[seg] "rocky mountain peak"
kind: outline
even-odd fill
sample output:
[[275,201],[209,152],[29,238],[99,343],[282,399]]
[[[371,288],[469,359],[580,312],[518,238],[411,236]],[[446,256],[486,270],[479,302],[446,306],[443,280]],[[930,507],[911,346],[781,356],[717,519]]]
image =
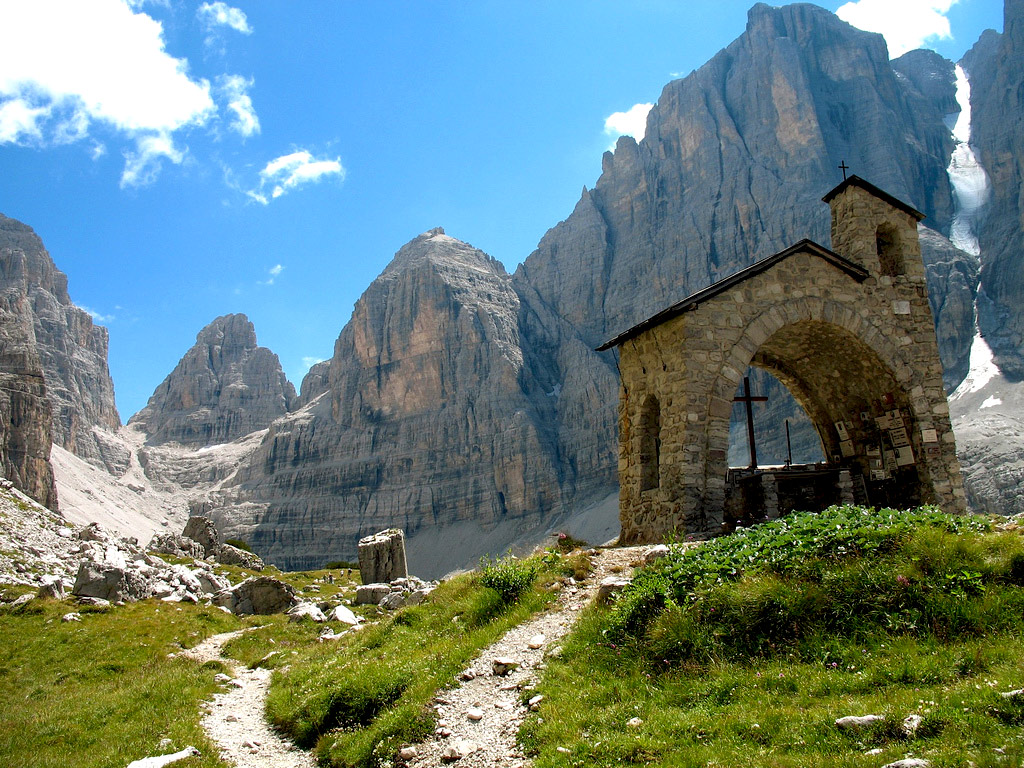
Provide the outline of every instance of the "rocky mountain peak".
[[446,271],[457,273],[467,269],[505,275],[504,267],[498,260],[462,241],[447,235],[442,227],[435,227],[415,237],[400,249],[378,279],[391,280],[406,270],[419,268],[428,264]]
[[57,268],[39,237],[32,228],[14,219],[0,215],[0,292],[25,299],[10,305],[16,312],[22,313],[31,331],[27,340],[40,364],[52,415],[52,441],[92,463],[116,473],[123,471],[127,457],[113,447],[103,433],[118,430],[121,422],[115,405],[113,385],[107,362],[108,330],[95,324],[87,312],[73,304],[68,294],[68,277]]
[[286,378],[276,354],[258,345],[253,324],[244,314],[231,314],[217,318],[197,334],[196,343],[154,393],[145,408],[131,418],[130,423],[139,425],[147,434],[149,443],[156,444],[172,441],[195,447],[227,442],[266,427],[275,419],[288,412],[296,398],[294,387]]

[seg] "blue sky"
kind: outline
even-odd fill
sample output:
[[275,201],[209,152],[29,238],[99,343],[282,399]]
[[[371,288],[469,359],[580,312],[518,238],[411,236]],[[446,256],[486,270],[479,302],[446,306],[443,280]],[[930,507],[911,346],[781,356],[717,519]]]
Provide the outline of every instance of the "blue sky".
[[[631,132],[667,81],[690,73],[743,32],[749,3],[730,0],[499,2],[272,0],[222,2],[162,0],[0,0],[0,212],[33,226],[68,279],[71,297],[110,330],[110,365],[123,421],[140,408],[210,320],[228,312],[244,312],[253,320],[260,343],[276,352],[297,389],[309,362],[328,357],[356,299],[405,242],[435,225],[500,259],[511,272],[533,249],[545,231],[570,213],[584,185],[593,186],[616,129]],[[1000,0],[861,0],[841,12],[853,22],[885,32],[891,52],[923,44],[957,60],[985,28],[1003,29]]]

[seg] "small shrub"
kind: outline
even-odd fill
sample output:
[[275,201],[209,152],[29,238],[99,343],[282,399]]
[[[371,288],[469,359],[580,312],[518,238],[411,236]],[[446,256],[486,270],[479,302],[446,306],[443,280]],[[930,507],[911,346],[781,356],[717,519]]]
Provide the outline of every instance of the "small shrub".
[[224,543],[231,546],[244,551],[253,552],[249,544],[243,540],[239,539],[226,539]]
[[502,605],[510,605],[516,603],[521,596],[532,587],[539,570],[539,563],[531,560],[520,560],[510,556],[499,561],[481,560],[481,573],[480,582],[482,586],[495,590],[500,596]]

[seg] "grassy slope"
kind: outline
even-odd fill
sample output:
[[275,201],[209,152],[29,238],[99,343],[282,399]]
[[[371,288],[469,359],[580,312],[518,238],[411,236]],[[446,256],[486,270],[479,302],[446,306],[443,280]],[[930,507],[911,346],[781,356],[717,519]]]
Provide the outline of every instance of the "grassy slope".
[[[639,578],[613,609],[590,609],[560,658],[553,661],[539,691],[546,696],[540,713],[526,722],[521,736],[539,766],[880,766],[908,755],[929,758],[934,766],[1020,765],[1024,756],[1024,698],[1008,700],[997,694],[1024,686],[1024,540],[1016,533],[985,533],[974,519],[951,520],[933,512],[883,514],[848,508],[796,517],[675,554]],[[886,719],[861,733],[846,734],[834,725],[837,717],[878,713]],[[900,725],[910,713],[924,718],[915,735],[906,735]]]
[[[542,710],[528,719],[520,736],[539,766],[880,766],[907,755],[928,757],[934,766],[1006,766],[1024,762],[1024,700],[998,696],[1024,684],[1024,540],[1018,532],[994,533],[973,518],[951,519],[931,511],[883,514],[850,508],[797,516],[671,555],[641,575],[613,608],[590,608],[542,681]],[[156,752],[161,737],[172,738],[174,750],[193,743],[205,753],[182,766],[220,766],[199,727],[199,703],[214,693],[213,670],[166,654],[246,623],[213,609],[148,601],[103,613],[83,613],[83,623],[61,623],[69,605],[37,601],[18,611],[0,610],[0,766],[117,766]],[[401,611],[340,641],[318,644],[315,624],[289,624],[281,617],[258,617],[264,628],[229,643],[227,653],[243,662],[278,667],[267,709],[275,724],[302,744],[316,745],[324,763],[342,767],[391,765],[398,746],[428,733],[434,727],[429,702],[482,648],[551,600],[550,584],[571,573],[582,576],[583,561],[550,553],[537,583],[512,602],[519,573],[464,576],[442,585],[426,604]],[[872,713],[885,719],[862,733],[847,734],[834,727],[837,716]],[[287,574],[313,600],[316,574]],[[900,724],[912,712],[924,718],[915,735],[905,735]]]

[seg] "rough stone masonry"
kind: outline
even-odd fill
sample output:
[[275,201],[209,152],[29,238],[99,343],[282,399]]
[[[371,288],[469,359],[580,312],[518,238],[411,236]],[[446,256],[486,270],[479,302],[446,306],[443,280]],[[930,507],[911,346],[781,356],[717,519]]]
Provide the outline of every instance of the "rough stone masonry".
[[860,178],[852,176],[824,196],[832,212],[832,251],[806,239],[698,292],[603,344],[599,349],[620,348],[620,515],[623,543],[655,542],[671,532],[720,532],[725,504],[729,426],[734,393],[748,365],[765,368],[785,384],[815,425],[830,465],[847,470],[861,483],[869,503],[903,508],[929,502],[959,513],[966,509],[917,231],[922,214]]

